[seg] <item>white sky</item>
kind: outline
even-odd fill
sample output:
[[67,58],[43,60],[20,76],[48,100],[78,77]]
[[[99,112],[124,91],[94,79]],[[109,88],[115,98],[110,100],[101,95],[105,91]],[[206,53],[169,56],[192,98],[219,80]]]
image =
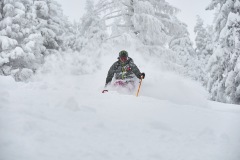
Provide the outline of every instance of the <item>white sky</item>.
[[194,42],[194,36],[195,38],[194,31],[194,27],[196,23],[196,15],[200,15],[200,16],[204,21],[205,25],[208,24],[212,24],[213,18],[214,16],[213,11],[208,11],[204,9],[209,5],[212,0],[165,0],[174,6],[180,9],[181,11],[178,15],[178,17],[180,20],[188,25],[188,30],[190,33],[190,37]]
[[[212,24],[213,15],[213,11],[206,11],[205,9],[207,6],[211,1],[212,0],[165,0],[167,1],[174,6],[180,9],[182,11],[178,14],[178,18],[182,21],[188,25],[188,30],[190,33],[190,37],[194,42],[194,36],[195,38],[194,31],[194,27],[196,23],[196,15],[200,15],[200,17],[204,20],[205,24]],[[65,15],[67,15],[71,21],[75,20],[78,21],[79,19],[85,11],[84,10],[85,0],[56,0],[62,5]]]
[[78,21],[85,11],[84,6],[85,8],[85,0],[55,0],[61,4],[65,15],[69,17],[69,19],[73,21],[74,20]]

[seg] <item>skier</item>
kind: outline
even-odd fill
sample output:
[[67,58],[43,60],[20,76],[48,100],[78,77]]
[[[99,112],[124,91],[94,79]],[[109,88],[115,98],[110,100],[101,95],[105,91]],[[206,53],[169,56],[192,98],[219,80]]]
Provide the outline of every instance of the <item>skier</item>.
[[105,89],[110,82],[111,82],[114,75],[115,73],[115,78],[116,80],[114,84],[114,86],[119,86],[126,87],[129,83],[133,85],[134,85],[134,78],[136,77],[140,79],[142,78],[143,80],[145,77],[145,73],[141,73],[138,68],[134,63],[132,59],[133,58],[128,57],[128,52],[124,50],[122,51],[120,51],[119,54],[118,61],[115,62],[111,67],[108,72],[108,74],[106,80]]

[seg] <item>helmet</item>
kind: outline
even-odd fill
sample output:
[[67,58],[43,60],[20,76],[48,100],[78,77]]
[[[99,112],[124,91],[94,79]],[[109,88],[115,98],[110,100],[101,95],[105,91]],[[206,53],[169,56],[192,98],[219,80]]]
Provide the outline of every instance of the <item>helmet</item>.
[[128,52],[124,50],[122,51],[120,51],[119,54],[119,58],[121,62],[125,63],[127,61],[128,57]]
[[123,50],[119,52],[119,56],[120,58],[123,57],[128,57],[128,52],[124,50]]

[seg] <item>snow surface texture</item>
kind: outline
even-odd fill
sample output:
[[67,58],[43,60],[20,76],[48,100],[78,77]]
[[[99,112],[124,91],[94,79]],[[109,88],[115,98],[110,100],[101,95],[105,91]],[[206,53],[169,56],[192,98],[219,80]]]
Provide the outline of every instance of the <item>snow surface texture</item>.
[[[104,85],[107,72],[112,63],[116,60],[116,56],[104,57],[105,63],[98,72],[91,74],[77,74],[84,72],[76,70],[76,65],[66,66],[73,72],[66,72],[63,61],[57,59],[59,65],[51,59],[50,64],[55,69],[55,73],[43,72],[37,76],[30,83],[17,83],[10,77],[0,77],[0,148],[0,160],[7,160],[101,160],[215,160],[240,160],[239,150],[240,146],[240,110],[239,106],[224,104],[208,101],[206,92],[200,85],[190,80],[169,72],[164,71],[146,62],[135,54],[130,54],[139,68],[146,73],[146,77],[143,81],[139,97],[115,91],[111,91],[105,94],[100,93]],[[59,73],[56,71],[59,66]]]

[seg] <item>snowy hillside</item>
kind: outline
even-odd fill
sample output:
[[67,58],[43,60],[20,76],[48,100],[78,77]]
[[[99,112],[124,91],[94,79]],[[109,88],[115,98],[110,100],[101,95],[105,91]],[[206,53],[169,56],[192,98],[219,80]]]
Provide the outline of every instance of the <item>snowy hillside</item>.
[[[61,4],[54,0],[0,0],[0,7],[0,160],[240,160],[240,107],[232,104],[240,104],[240,17],[240,1],[227,0],[223,2],[212,0],[207,9],[216,11],[214,22],[211,26],[204,26],[204,20],[198,17],[194,30],[196,37],[194,47],[189,35],[188,26],[177,18],[179,9],[164,0],[86,0],[84,13],[78,22],[70,22],[63,12]],[[105,84],[111,81],[113,75],[119,74],[120,79],[132,78],[133,73],[139,78],[146,75],[140,91],[140,96],[136,97],[137,85],[131,93],[123,89],[118,90],[108,86],[109,92],[102,94]],[[121,60],[120,65],[113,66],[106,83],[106,77],[109,69],[119,56]]]
[[240,110],[239,106],[224,104],[208,101],[206,91],[199,84],[170,72],[162,71],[148,64],[144,64],[140,58],[133,56],[140,69],[146,73],[146,77],[143,82],[139,98],[132,94],[125,94],[114,91],[104,94],[100,93],[104,85],[108,68],[115,60],[113,55],[100,70],[93,74],[80,75],[73,73],[60,72],[48,74],[44,73],[35,76],[30,83],[16,83],[11,77],[0,77],[1,96],[0,101],[0,160],[77,160],[81,159],[86,160],[162,160],[240,160],[239,150],[240,146],[240,131],[239,127],[240,119]]

